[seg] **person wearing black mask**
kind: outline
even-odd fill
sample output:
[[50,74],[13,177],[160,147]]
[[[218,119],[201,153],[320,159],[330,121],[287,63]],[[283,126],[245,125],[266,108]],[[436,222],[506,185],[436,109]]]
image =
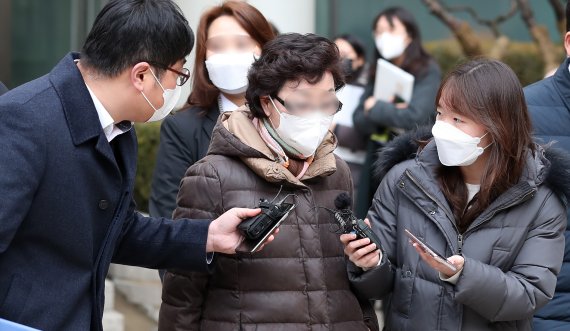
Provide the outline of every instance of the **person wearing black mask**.
[[366,61],[366,57],[365,46],[356,36],[348,34],[344,34],[335,38],[334,41],[339,50],[346,81],[347,83],[345,87],[337,93],[339,98],[343,103],[343,112],[335,119],[334,132],[337,136],[338,140],[338,146],[335,153],[348,163],[353,179],[354,192],[356,192],[362,167],[365,161],[366,155],[366,140],[354,127],[352,116],[357,106],[367,84],[368,80],[368,65]]
[[364,44],[356,36],[349,34],[344,34],[335,38],[334,41],[338,48],[346,77],[346,83],[358,86],[366,86],[368,82],[368,65],[366,61],[366,53]]

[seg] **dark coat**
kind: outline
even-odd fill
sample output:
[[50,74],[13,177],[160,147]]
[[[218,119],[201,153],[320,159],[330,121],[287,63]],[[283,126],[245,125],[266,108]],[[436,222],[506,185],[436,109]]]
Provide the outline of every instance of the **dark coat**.
[[381,133],[386,128],[399,128],[408,130],[417,128],[419,126],[429,124],[433,122],[435,117],[435,99],[441,80],[441,70],[435,61],[430,61],[426,69],[415,77],[413,89],[412,97],[407,107],[402,109],[397,108],[395,104],[379,100],[375,104],[368,113],[364,113],[364,104],[367,98],[372,96],[374,91],[374,81],[369,82],[358,106],[353,115],[354,127],[364,135],[368,135],[376,133]]
[[[208,155],[189,169],[182,182],[175,217],[189,217],[210,218],[238,205],[256,206],[260,198],[271,198],[283,187],[279,200],[287,194],[295,194],[288,202],[295,202],[296,207],[280,227],[280,232],[275,241],[254,255],[218,256],[215,274],[169,272],[165,275],[159,325],[159,330],[256,330],[260,331],[279,330],[339,330],[364,331],[377,329],[375,314],[369,302],[364,302],[362,308],[351,289],[346,270],[346,260],[339,237],[332,229],[333,216],[323,208],[334,208],[334,199],[341,192],[351,192],[350,174],[346,163],[332,155],[337,141],[330,133],[316,152],[315,159],[300,182],[278,163],[255,129],[249,117],[250,113],[237,110],[220,117],[225,120],[215,127]],[[198,196],[191,194],[196,189],[202,193]]]
[[[441,71],[437,63],[432,60],[425,69],[415,76],[412,97],[407,107],[400,109],[393,103],[378,100],[368,113],[364,113],[364,102],[373,94],[375,81],[370,81],[353,115],[354,127],[357,131],[366,136],[377,133],[385,133],[387,128],[395,128],[409,130],[425,125],[433,124],[435,117],[435,99],[441,80]],[[372,198],[380,182],[372,176],[371,171],[377,156],[377,149],[383,145],[373,140],[369,140],[366,147],[367,153],[366,158],[358,185],[357,199],[355,205],[355,211],[358,217],[364,217],[370,207]],[[390,140],[393,134],[390,130]]]
[[[460,235],[455,224],[451,209],[439,187],[436,172],[440,165],[434,140],[418,153],[417,141],[430,140],[429,135],[409,135],[399,136],[385,148],[380,158],[380,171],[384,175],[368,215],[373,229],[379,236],[384,252],[381,265],[365,272],[351,264],[350,273],[355,289],[367,299],[385,299],[389,296],[386,319],[386,330],[401,331],[427,330],[480,331],[532,330],[532,315],[552,298],[564,251],[564,233],[566,226],[566,208],[564,202],[570,194],[570,160],[567,154],[552,148],[545,150],[538,146],[535,155],[528,153],[526,167],[518,183],[502,194]],[[444,255],[462,254],[465,259],[464,267],[456,285],[442,281],[437,272],[424,262],[409,242],[403,230],[408,229]]]
[[217,102],[206,114],[203,108],[195,107],[180,111],[173,115],[166,117],[161,125],[160,136],[160,142],[152,181],[149,208],[150,215],[156,217],[171,217],[176,205],[176,198],[179,190],[180,182],[188,168],[206,155],[210,142],[212,132],[219,114]]
[[205,247],[209,221],[190,222],[186,220],[174,223],[170,220],[144,217],[136,212],[132,197],[137,155],[137,141],[134,129],[117,137],[109,144],[104,134],[92,100],[74,60],[79,54],[68,54],[49,74],[14,89],[0,99],[0,166],[0,317],[43,330],[102,330],[101,322],[104,302],[104,282],[110,262],[153,268],[180,268],[207,271]]
[[[524,89],[526,99],[533,124],[535,135],[545,143],[555,142],[554,146],[570,152],[570,73],[568,69],[570,62],[567,58],[561,65],[555,75],[533,84]],[[535,314],[534,327],[538,331],[570,330],[570,226],[568,226],[565,234],[566,240],[566,246],[562,268],[559,275],[553,300]],[[567,218],[570,220],[570,211]]]

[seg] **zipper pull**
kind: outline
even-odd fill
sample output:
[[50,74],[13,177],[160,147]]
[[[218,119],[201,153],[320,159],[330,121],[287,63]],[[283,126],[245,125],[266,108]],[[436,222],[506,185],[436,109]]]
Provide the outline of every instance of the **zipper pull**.
[[461,255],[462,253],[463,242],[463,238],[462,234],[458,234],[457,241],[458,239],[458,255]]

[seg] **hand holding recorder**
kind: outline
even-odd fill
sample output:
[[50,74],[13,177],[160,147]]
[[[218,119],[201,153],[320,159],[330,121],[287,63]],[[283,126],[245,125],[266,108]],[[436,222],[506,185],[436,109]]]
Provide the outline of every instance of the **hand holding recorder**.
[[357,219],[353,214],[350,208],[351,202],[350,196],[346,193],[341,193],[335,200],[335,206],[337,209],[334,214],[334,218],[337,224],[339,233],[341,233],[340,239],[345,247],[344,252],[355,265],[362,268],[372,268],[378,265],[381,258],[381,246],[380,241],[376,234],[372,231],[368,220]]

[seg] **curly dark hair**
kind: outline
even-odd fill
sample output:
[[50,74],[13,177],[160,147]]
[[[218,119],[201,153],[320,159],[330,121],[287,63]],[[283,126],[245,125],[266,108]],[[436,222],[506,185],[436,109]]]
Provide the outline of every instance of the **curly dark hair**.
[[289,81],[299,82],[305,80],[311,84],[317,84],[328,71],[332,74],[335,85],[335,90],[342,88],[345,83],[338,49],[335,43],[326,38],[312,34],[289,33],[281,35],[264,45],[260,58],[251,67],[248,74],[249,85],[246,94],[247,103],[253,115],[258,118],[263,118],[267,117],[261,106],[260,97],[275,96],[282,87]]

